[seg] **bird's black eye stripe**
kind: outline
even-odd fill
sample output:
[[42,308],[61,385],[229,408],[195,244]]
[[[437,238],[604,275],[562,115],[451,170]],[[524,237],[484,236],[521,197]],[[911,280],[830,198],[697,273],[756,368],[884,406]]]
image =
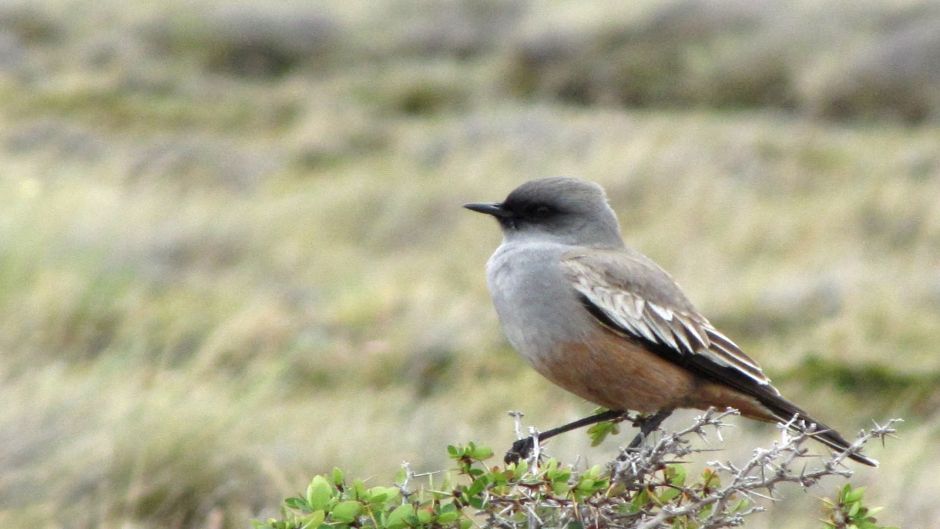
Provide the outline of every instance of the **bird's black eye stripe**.
[[554,207],[544,204],[534,204],[527,208],[526,212],[527,216],[535,218],[544,218],[552,216],[558,212]]

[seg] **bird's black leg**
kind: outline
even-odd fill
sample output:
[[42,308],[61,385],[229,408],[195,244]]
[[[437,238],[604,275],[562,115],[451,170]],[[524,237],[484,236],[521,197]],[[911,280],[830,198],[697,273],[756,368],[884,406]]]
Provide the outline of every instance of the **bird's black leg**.
[[[545,431],[537,436],[540,442],[571,430],[608,420],[623,419],[627,412],[620,410],[609,410]],[[507,464],[513,463],[526,458],[533,449],[535,436],[529,436],[515,441],[509,450],[505,455],[504,460]]]
[[639,447],[648,436],[660,426],[663,421],[671,415],[673,410],[660,410],[654,414],[636,420],[635,423],[640,425],[640,431],[629,444],[628,449],[634,449]]

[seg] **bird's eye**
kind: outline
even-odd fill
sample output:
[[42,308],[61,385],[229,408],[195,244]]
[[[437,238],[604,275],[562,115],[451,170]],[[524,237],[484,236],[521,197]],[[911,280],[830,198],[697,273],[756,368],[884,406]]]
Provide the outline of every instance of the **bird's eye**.
[[543,218],[552,215],[555,211],[552,207],[545,205],[537,205],[530,210],[530,214],[534,217]]

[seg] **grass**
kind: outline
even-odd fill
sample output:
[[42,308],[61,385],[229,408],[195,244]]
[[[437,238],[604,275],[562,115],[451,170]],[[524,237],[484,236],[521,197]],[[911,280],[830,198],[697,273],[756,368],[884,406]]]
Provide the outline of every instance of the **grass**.
[[[419,469],[440,468],[445,444],[476,439],[497,447],[510,444],[513,425],[503,412],[520,408],[543,429],[590,411],[590,406],[542,381],[504,343],[486,293],[482,266],[499,239],[496,227],[459,209],[462,202],[498,199],[523,180],[554,174],[579,175],[605,184],[629,241],[667,267],[711,319],[752,353],[790,396],[849,433],[873,418],[904,415],[903,440],[876,454],[884,468],[859,474],[873,503],[887,505],[885,522],[915,527],[936,519],[935,449],[940,295],[940,213],[936,206],[940,132],[929,118],[911,126],[877,112],[858,121],[825,121],[803,108],[752,97],[728,102],[672,100],[643,109],[600,100],[571,105],[547,93],[517,94],[504,83],[515,46],[568,20],[575,37],[589,40],[611,24],[638,24],[658,12],[655,4],[639,4],[611,22],[604,9],[560,1],[544,12],[514,5],[472,15],[477,28],[450,41],[442,31],[473,6],[455,1],[437,18],[384,4],[373,10],[331,1],[322,12],[288,2],[249,35],[294,54],[273,70],[244,71],[209,54],[205,42],[245,49],[229,25],[179,25],[219,8],[231,24],[250,22],[252,11],[216,3],[147,5],[102,2],[71,18],[72,2],[53,0],[0,12],[0,28],[11,28],[29,61],[0,69],[0,352],[0,522],[13,527],[241,527],[335,464],[359,476],[388,475],[404,458]],[[293,8],[326,32],[327,41],[285,42],[277,33]],[[604,458],[614,445],[589,450],[586,436],[575,434],[551,442],[559,457]],[[765,526],[798,527],[808,503],[793,495],[764,518]],[[743,425],[729,446],[743,455],[772,429]],[[863,12],[853,32],[875,47],[882,14]],[[292,46],[326,46],[330,52],[314,61]]]

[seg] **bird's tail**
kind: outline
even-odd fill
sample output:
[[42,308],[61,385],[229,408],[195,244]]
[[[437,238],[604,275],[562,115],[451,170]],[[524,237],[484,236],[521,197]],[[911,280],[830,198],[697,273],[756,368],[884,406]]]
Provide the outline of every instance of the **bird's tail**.
[[[815,432],[812,437],[833,449],[841,452],[847,450],[851,445],[839,432],[825,424],[813,418],[806,412],[797,406],[778,395],[765,395],[758,399],[772,413],[775,419],[782,423],[791,425],[792,430],[801,431],[805,425],[814,425]],[[866,465],[874,467],[878,466],[878,461],[858,453],[851,453],[847,456],[853,460]]]

